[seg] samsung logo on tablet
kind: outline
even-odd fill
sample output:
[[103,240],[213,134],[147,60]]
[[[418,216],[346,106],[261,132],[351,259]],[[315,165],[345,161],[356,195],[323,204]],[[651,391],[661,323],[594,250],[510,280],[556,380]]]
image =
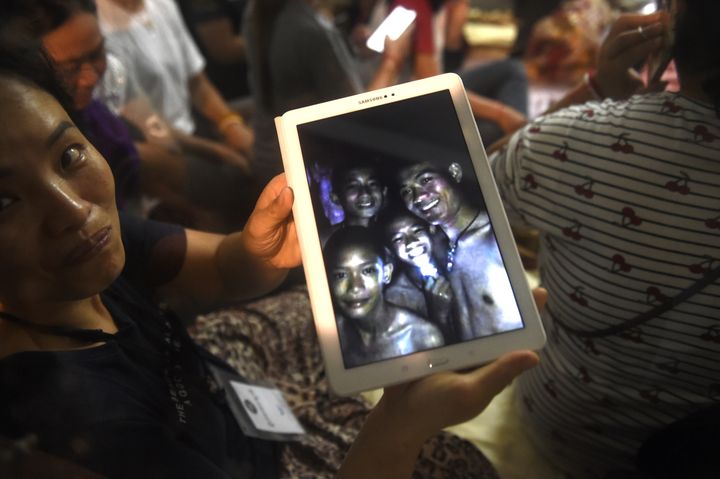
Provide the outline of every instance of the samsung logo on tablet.
[[362,104],[363,104],[379,100],[385,98],[387,98],[387,95],[383,95],[385,96],[378,96],[361,100],[357,103]]

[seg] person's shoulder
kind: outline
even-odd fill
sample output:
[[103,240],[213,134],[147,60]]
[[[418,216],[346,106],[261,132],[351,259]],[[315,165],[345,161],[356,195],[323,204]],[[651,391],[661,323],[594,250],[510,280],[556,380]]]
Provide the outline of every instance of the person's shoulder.
[[319,14],[315,9],[306,2],[301,0],[290,0],[277,17],[274,29],[278,32],[290,35],[299,32],[310,34],[324,31],[324,27]]
[[425,318],[407,308],[400,306],[389,304],[390,312],[392,315],[396,324],[399,328],[410,327],[416,330],[427,330],[428,327],[433,328],[435,327]]

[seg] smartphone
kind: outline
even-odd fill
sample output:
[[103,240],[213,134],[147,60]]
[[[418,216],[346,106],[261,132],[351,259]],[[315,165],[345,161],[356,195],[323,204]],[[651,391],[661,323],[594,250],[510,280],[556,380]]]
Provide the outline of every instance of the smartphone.
[[414,21],[416,17],[416,11],[399,6],[392,10],[390,14],[386,17],[374,32],[368,38],[365,45],[370,49],[380,53],[384,51],[385,38],[388,37],[392,40],[399,38]]
[[667,20],[670,27],[667,32],[662,49],[649,57],[647,64],[648,80],[648,86],[660,81],[664,73],[673,57],[674,31],[673,31],[677,6],[677,0],[656,0],[656,5],[657,11],[663,11],[667,12],[668,18]]

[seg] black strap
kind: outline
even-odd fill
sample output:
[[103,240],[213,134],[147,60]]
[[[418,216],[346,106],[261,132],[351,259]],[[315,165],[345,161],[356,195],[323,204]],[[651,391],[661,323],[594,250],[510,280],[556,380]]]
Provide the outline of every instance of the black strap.
[[107,333],[100,329],[88,329],[70,328],[58,325],[48,325],[36,323],[18,317],[9,313],[0,311],[0,318],[2,319],[39,332],[56,336],[60,336],[78,340],[83,342],[92,343],[113,341],[116,339],[114,335]]
[[604,337],[621,333],[655,318],[676,307],[720,278],[720,265],[714,269],[709,271],[701,278],[688,288],[683,290],[675,296],[625,322],[602,329],[590,331],[584,331],[569,327],[563,322],[556,317],[553,318],[563,329],[577,336],[588,338],[595,338]]

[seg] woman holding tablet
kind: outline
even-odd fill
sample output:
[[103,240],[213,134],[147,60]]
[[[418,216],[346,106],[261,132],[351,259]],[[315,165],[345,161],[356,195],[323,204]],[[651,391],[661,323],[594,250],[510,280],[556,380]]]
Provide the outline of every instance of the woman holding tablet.
[[[0,130],[0,326],[0,435],[16,440],[33,435],[49,466],[35,463],[35,477],[49,477],[53,456],[68,460],[103,476],[196,478],[281,477],[283,444],[251,438],[242,432],[209,369],[230,369],[191,340],[176,317],[156,307],[154,301],[177,297],[199,301],[248,298],[268,291],[283,281],[288,268],[298,265],[300,259],[291,212],[293,193],[279,176],[264,189],[244,231],[227,236],[206,234],[177,227],[119,217],[114,201],[113,179],[106,162],[86,140],[61,105],[62,94],[43,63],[30,65],[38,55],[11,47],[0,55],[0,118],[12,118],[12,126],[5,122]],[[378,406],[371,412],[339,472],[339,477],[410,477],[424,442],[442,428],[476,416],[512,378],[538,362],[535,353],[516,351],[475,372],[438,374],[410,384],[388,388]]]

